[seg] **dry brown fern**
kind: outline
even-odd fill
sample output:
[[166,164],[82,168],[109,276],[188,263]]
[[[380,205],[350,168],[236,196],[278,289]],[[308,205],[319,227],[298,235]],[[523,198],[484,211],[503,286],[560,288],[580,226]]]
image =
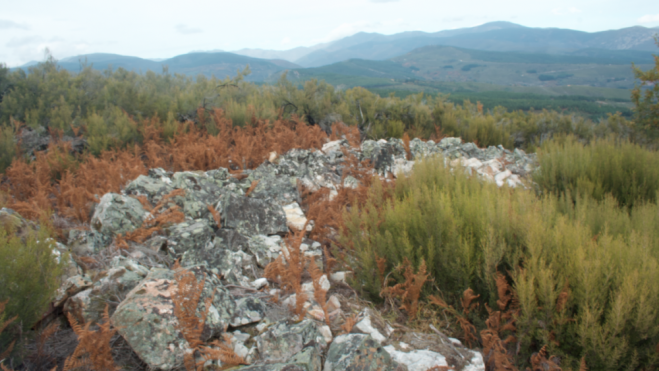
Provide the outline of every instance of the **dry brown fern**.
[[92,368],[99,371],[112,370],[119,370],[119,368],[115,365],[111,350],[110,341],[113,336],[117,332],[117,328],[111,329],[111,322],[108,311],[108,306],[106,305],[102,318],[103,322],[98,324],[99,328],[96,332],[90,330],[91,323],[86,323],[83,328],[71,314],[67,313],[67,317],[72,328],[78,338],[79,342],[73,353],[66,360],[64,364],[64,371],[71,370],[81,367]]
[[218,228],[222,228],[221,223],[221,217],[219,212],[211,205],[207,205],[207,208],[215,221]]
[[351,332],[353,327],[358,321],[358,314],[354,314],[346,318],[345,323],[340,327],[344,334],[347,334]]
[[332,257],[327,247],[328,246],[323,246],[323,250],[325,259],[325,272],[328,278],[330,275],[333,272],[333,268],[337,261],[334,257]]
[[460,326],[463,332],[463,340],[470,348],[472,344],[477,341],[477,331],[474,325],[468,320],[464,314],[461,314],[450,305],[440,298],[434,295],[429,295],[430,302],[438,306],[447,310],[449,314],[453,315],[456,320]]
[[204,343],[202,336],[207,315],[209,311],[214,297],[214,293],[205,300],[205,310],[199,318],[196,313],[205,283],[205,273],[199,283],[194,273],[186,269],[181,269],[177,261],[173,267],[178,270],[174,274],[177,285],[177,290],[172,295],[172,299],[174,306],[174,314],[177,318],[178,322],[178,328],[190,347],[190,351],[184,354],[184,363],[187,370],[192,371],[197,370],[197,365],[195,361],[195,352],[199,350]]
[[547,358],[546,344],[538,352],[531,355],[531,371],[561,371],[560,366],[553,361],[553,357]]
[[246,190],[245,195],[245,196],[249,196],[254,190],[260,181],[261,180],[253,180],[249,188]]
[[411,150],[410,149],[410,138],[407,132],[405,132],[402,139],[404,147],[406,154],[406,158],[407,160],[411,160],[412,158]]
[[197,365],[198,369],[201,370],[201,366],[207,361],[212,360],[220,360],[224,366],[228,367],[242,365],[247,365],[248,363],[244,358],[237,355],[231,345],[231,341],[228,335],[223,334],[223,341],[214,340],[207,345],[200,347],[200,353],[204,361]]
[[468,288],[463,292],[463,296],[461,304],[462,304],[463,311],[466,315],[467,314],[472,310],[476,308],[479,304],[475,302],[472,301],[480,297],[480,295],[475,295],[472,289]]
[[296,293],[296,302],[293,310],[300,320],[304,314],[304,303],[306,302],[307,296],[302,289],[302,275],[305,265],[305,258],[300,248],[305,232],[306,227],[287,237],[284,249],[278,258],[266,266],[264,274],[265,278],[272,282],[278,282],[284,291]]
[[404,271],[404,275],[405,281],[390,287],[391,286],[385,286],[381,293],[382,296],[397,297],[401,298],[402,304],[400,308],[405,310],[410,318],[413,320],[416,316],[418,308],[418,300],[423,286],[429,277],[424,259],[421,262],[416,275],[408,259],[404,258],[403,263],[396,269]]

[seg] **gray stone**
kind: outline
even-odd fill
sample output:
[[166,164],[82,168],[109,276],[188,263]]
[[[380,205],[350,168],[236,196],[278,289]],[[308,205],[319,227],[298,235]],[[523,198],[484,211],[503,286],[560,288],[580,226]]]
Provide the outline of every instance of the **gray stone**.
[[187,250],[181,257],[181,266],[188,267],[198,265],[204,265],[214,274],[221,275],[223,279],[230,283],[243,286],[247,286],[252,281],[257,278],[255,272],[255,264],[254,257],[242,251],[233,251],[215,246],[213,243],[209,243],[201,248]]
[[317,347],[313,346],[308,346],[292,357],[288,362],[282,363],[270,363],[255,365],[240,368],[237,370],[246,371],[321,371],[322,369],[321,355]]
[[451,147],[459,146],[462,142],[462,139],[458,137],[446,137],[448,138],[444,138],[439,142],[438,147],[439,147],[443,150],[445,150]]
[[279,175],[279,171],[276,166],[268,162],[266,162],[253,171],[248,178],[250,183],[255,180],[259,182],[251,193],[251,197],[274,201],[282,206],[294,202],[301,202],[297,186],[297,178],[284,175]]
[[213,230],[210,226],[208,220],[204,219],[199,219],[192,221],[185,221],[185,222],[173,225],[169,230],[169,235],[167,241],[167,246],[177,256],[189,250],[199,250],[205,248],[212,240],[214,236]]
[[384,141],[378,141],[368,140],[363,142],[361,147],[362,151],[361,156],[361,160],[369,160],[376,170],[381,175],[386,175],[387,172],[391,172],[396,158],[406,159],[406,153],[404,147],[399,139],[392,138],[390,139],[391,143]]
[[223,227],[234,229],[240,233],[246,235],[265,234],[263,235],[284,234],[288,232],[286,217],[282,206],[271,200],[265,200],[231,194],[223,202]]
[[235,252],[240,251],[247,251],[248,249],[249,238],[232,229],[223,228],[216,231],[215,232],[214,244],[216,248],[227,249]]
[[261,321],[265,317],[265,313],[267,309],[267,304],[257,297],[247,297],[236,300],[236,307],[233,319],[231,321],[231,326],[236,327],[242,326]]
[[[117,327],[120,335],[124,338],[139,357],[152,369],[170,369],[182,366],[184,353],[190,349],[179,328],[179,322],[174,313],[174,304],[171,297],[178,290],[174,271],[156,268],[136,287],[130,292],[117,308],[112,317],[113,324]],[[202,342],[218,336],[226,329],[235,310],[235,304],[231,295],[222,285],[217,277],[209,272],[203,267],[193,267],[188,269],[195,274],[197,280],[205,279],[204,287],[197,308],[196,314],[199,318],[206,310],[204,301],[213,294],[213,300],[207,316],[202,334]]]
[[133,195],[137,196],[141,195],[146,196],[148,201],[154,206],[161,201],[163,197],[173,191],[174,187],[170,178],[171,173],[168,173],[161,169],[151,169],[148,176],[141,175],[136,179],[127,185],[124,191],[127,195]]
[[257,235],[251,237],[248,242],[248,247],[249,251],[255,258],[258,265],[263,269],[268,264],[278,257],[281,251],[283,239],[279,236],[273,236]]
[[112,238],[97,231],[93,230],[89,231],[72,229],[69,232],[67,246],[70,251],[79,256],[89,256],[97,253],[112,243]]
[[142,224],[146,212],[139,201],[131,197],[113,193],[108,193],[103,196],[96,208],[90,223],[93,228],[101,233],[111,236],[118,234],[124,234],[139,228]]
[[315,321],[306,319],[301,322],[291,325],[284,321],[279,322],[270,327],[266,331],[255,338],[260,356],[269,363],[286,362],[294,355],[307,346],[317,346],[322,349],[325,343],[322,334],[321,334]]
[[331,344],[327,354],[324,366],[324,371],[339,371],[352,370],[356,371],[385,370],[396,370],[398,366],[391,358],[389,354],[384,348],[380,347],[376,341],[368,335],[360,334],[346,334],[337,336]]
[[209,176],[206,172],[195,172],[187,171],[174,173],[172,177],[172,183],[174,187],[185,191],[185,196],[175,198],[178,205],[182,207],[183,211],[186,216],[194,219],[205,218],[210,218],[210,213],[208,209],[208,205],[214,205],[219,201],[220,197],[229,191],[222,189],[225,181],[221,179],[221,174],[211,173],[220,177]]

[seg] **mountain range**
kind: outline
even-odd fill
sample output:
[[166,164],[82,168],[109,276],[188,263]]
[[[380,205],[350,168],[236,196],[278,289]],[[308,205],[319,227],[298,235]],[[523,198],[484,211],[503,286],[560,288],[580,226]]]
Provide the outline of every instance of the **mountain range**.
[[[642,65],[653,64],[652,53],[658,51],[652,37],[659,32],[659,28],[634,27],[591,33],[566,29],[548,28],[531,28],[508,22],[492,22],[480,26],[430,33],[414,31],[388,35],[361,32],[332,42],[282,51],[254,49],[245,49],[233,51],[194,52],[162,60],[156,60],[102,53],[83,55],[63,59],[57,62],[64,70],[79,71],[85,64],[91,64],[94,69],[121,68],[138,72],[153,71],[159,73],[165,71],[195,76],[200,74],[222,78],[234,75],[248,64],[252,72],[246,79],[250,81],[271,81],[279,77],[283,71],[292,70],[290,76],[298,78],[324,78],[329,81],[360,78],[394,80],[421,80],[462,82],[473,81],[507,85],[570,84],[627,88],[634,82],[630,67],[631,62]],[[18,68],[26,69],[35,63],[31,62]]]

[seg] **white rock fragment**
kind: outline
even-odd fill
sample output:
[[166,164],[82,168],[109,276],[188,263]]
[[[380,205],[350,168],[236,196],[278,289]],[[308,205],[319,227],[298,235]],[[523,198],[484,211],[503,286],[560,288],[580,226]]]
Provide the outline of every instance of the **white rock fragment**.
[[458,346],[462,346],[462,344],[460,340],[459,339],[448,337],[449,341],[451,341],[451,343]]
[[473,355],[471,359],[469,364],[465,365],[465,367],[461,370],[466,371],[485,371],[485,366],[483,358],[481,353],[477,351],[472,351]]
[[408,371],[425,371],[433,367],[449,367],[445,357],[438,353],[427,350],[415,350],[407,353],[396,350],[394,346],[389,345],[384,347],[384,348],[396,362],[403,364],[407,367]]
[[[322,275],[319,279],[319,283],[321,287],[323,290],[328,291],[331,287],[331,285],[326,275]],[[302,290],[308,294],[309,295],[313,296],[314,292],[314,287],[313,282],[307,282],[302,284]]]
[[278,156],[276,151],[272,151],[274,152],[270,152],[269,157],[269,162],[274,162],[277,158]]
[[466,167],[475,168],[473,169],[479,168],[483,166],[483,163],[476,158],[468,158],[470,159],[461,158],[462,166]]
[[352,272],[346,271],[342,271],[340,272],[336,272],[331,274],[330,277],[330,281],[334,282],[347,283],[347,279],[351,278],[352,276]]
[[372,326],[370,316],[367,316],[355,325],[356,329],[365,334],[369,334],[375,341],[381,344],[386,341],[386,337],[383,335],[376,329]]
[[495,175],[494,178],[496,183],[499,187],[503,186],[504,182],[505,179],[512,175],[512,172],[509,170],[505,170]]
[[323,337],[326,343],[326,344],[330,344],[332,342],[333,338],[333,336],[330,327],[326,325],[319,327],[319,331]]
[[286,215],[287,223],[288,227],[292,229],[298,230],[298,231],[303,229],[307,221],[307,219],[304,214],[302,210],[297,202],[294,202],[290,204],[282,207]]
[[259,290],[264,287],[268,286],[268,280],[265,278],[260,278],[250,283],[250,286],[258,290]]
[[341,304],[337,296],[335,295],[331,295],[327,302],[327,308],[328,312],[333,312],[336,310],[341,308]]

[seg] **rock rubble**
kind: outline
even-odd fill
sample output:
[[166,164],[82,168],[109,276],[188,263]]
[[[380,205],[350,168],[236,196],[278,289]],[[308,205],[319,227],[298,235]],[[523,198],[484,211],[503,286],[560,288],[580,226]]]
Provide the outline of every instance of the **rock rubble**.
[[[378,174],[399,176],[410,172],[415,161],[428,156],[443,155],[447,166],[460,166],[464,171],[501,186],[525,187],[526,177],[536,166],[535,156],[494,146],[482,150],[472,143],[462,143],[461,138],[444,138],[438,143],[414,139],[409,144],[409,153],[400,139],[377,141],[367,140],[358,148],[351,148],[344,139],[326,143],[320,151],[296,149],[270,159],[253,171],[245,171],[242,177],[232,176],[225,168],[204,172],[168,172],[161,169],[153,169],[129,183],[121,194],[103,194],[91,220],[91,231],[70,231],[68,249],[77,256],[92,256],[107,250],[115,236],[136,230],[151,215],[135,197],[144,196],[154,206],[173,190],[182,189],[186,194],[171,198],[185,216],[185,221],[170,226],[142,243],[132,243],[132,251],[113,255],[102,271],[87,267],[76,271],[62,285],[54,304],[84,322],[97,322],[108,300],[118,302],[112,313],[113,324],[135,353],[150,369],[169,370],[181,367],[189,345],[180,331],[172,296],[178,290],[175,275],[181,270],[191,271],[204,284],[197,312],[207,314],[202,340],[221,338],[230,339],[234,352],[251,363],[240,370],[306,370],[426,370],[432,367],[451,367],[457,370],[485,370],[479,351],[470,350],[440,333],[425,334],[415,333],[399,334],[372,310],[361,307],[359,320],[349,333],[342,333],[325,322],[325,314],[315,301],[311,279],[303,281],[303,291],[307,292],[306,317],[293,317],[287,303],[295,303],[294,295],[287,296],[263,277],[264,268],[286,250],[284,236],[290,232],[313,228],[300,206],[299,184],[315,190],[327,187],[331,194],[340,188],[359,186],[356,178],[343,176],[347,166],[346,155],[351,154],[362,160],[370,160]],[[341,320],[352,308],[345,308],[346,298],[332,292],[332,288],[344,286],[349,272],[335,272],[320,279],[322,287],[330,290],[328,304],[330,321]],[[301,247],[302,252],[322,263],[321,243],[305,239]],[[209,204],[223,217],[219,225],[209,210]],[[180,268],[175,269],[169,264],[177,258]],[[204,299],[213,297],[208,309]]]

